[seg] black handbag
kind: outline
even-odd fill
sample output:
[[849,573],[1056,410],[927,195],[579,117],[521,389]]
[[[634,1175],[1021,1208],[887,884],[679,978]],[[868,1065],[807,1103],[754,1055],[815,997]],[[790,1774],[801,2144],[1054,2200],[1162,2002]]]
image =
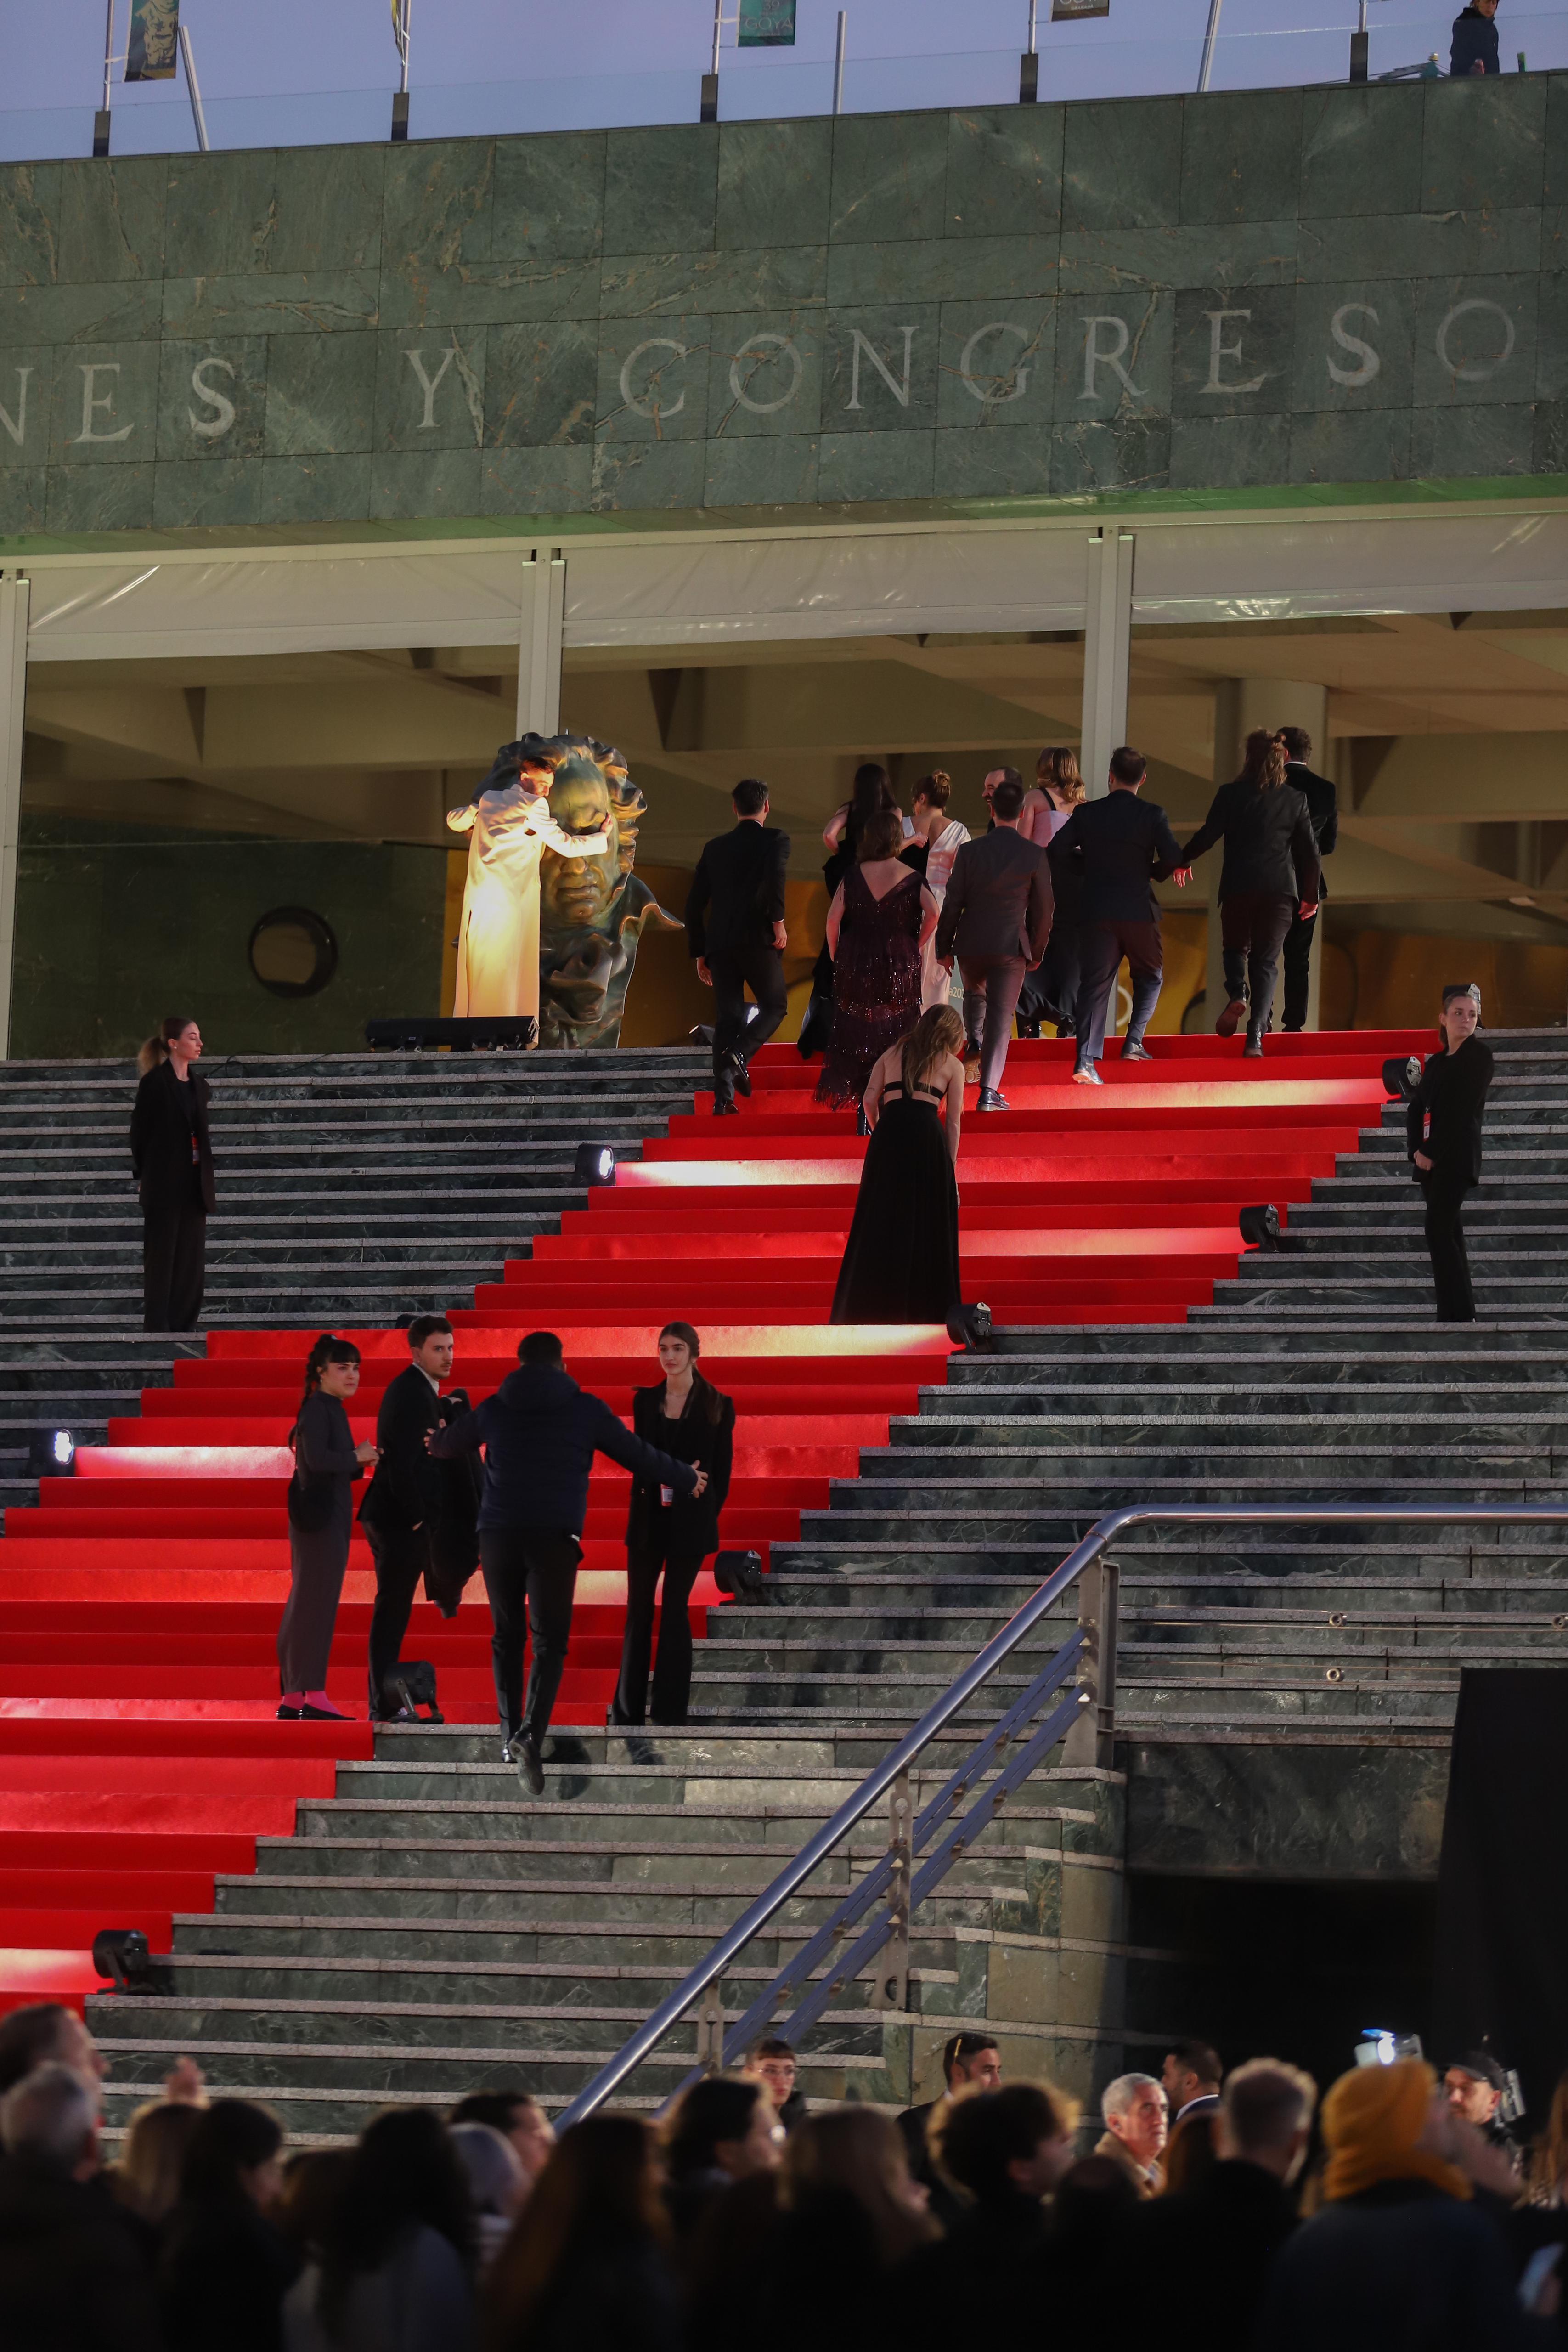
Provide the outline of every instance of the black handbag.
[[[402,1715],[409,1719],[441,1724],[444,1719],[436,1706],[437,1690],[434,1664],[426,1661],[402,1661],[392,1668],[381,1685],[381,1698],[383,1718]],[[417,1712],[422,1706],[429,1710],[422,1718]]]

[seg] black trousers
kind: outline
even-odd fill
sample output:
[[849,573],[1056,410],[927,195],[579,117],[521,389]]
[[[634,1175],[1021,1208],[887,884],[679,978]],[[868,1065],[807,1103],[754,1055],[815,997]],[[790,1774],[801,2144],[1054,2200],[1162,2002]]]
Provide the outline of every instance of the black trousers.
[[1073,1025],[1081,981],[1081,932],[1076,921],[1061,919],[1060,911],[1039,971],[1027,976],[1019,1008],[1021,1014],[1028,1004],[1032,1018],[1051,1018],[1062,1032]]
[[1318,910],[1303,921],[1299,911],[1299,901],[1291,906],[1291,914],[1283,946],[1283,1029],[1287,1032],[1303,1031],[1308,1014],[1311,956],[1318,918]]
[[964,1017],[968,1041],[978,1047],[980,1061],[979,1083],[982,1089],[1000,1089],[1014,1016],[1027,971],[1023,957],[958,957],[964,990]]
[[[570,1530],[482,1529],[479,1538],[480,1562],[493,1620],[492,1660],[499,1720],[504,1737],[512,1740],[521,1732],[541,1743],[549,1724],[565,1665],[581,1545]],[[525,1703],[522,1685],[523,1648],[531,1632],[533,1651]]]
[[1163,947],[1157,920],[1129,921],[1099,919],[1083,924],[1081,936],[1082,973],[1077,997],[1075,1025],[1078,1063],[1097,1062],[1103,1055],[1112,993],[1124,956],[1129,965],[1133,1000],[1126,1041],[1139,1042],[1156,1005],[1163,983]]
[[376,1594],[369,1633],[368,1675],[370,1713],[372,1718],[381,1714],[382,1685],[399,1662],[415,1594],[429,1558],[428,1529],[384,1529],[364,1524],[364,1531],[373,1557],[376,1578]]
[[1477,1317],[1462,1220],[1462,1207],[1471,1183],[1460,1176],[1436,1168],[1419,1180],[1426,1202],[1425,1234],[1432,1267],[1438,1322],[1473,1322]]
[[189,1331],[196,1327],[204,1299],[206,1212],[199,1199],[144,1212],[143,1268],[144,1285],[144,1328],[158,1332]]
[[666,1534],[657,1530],[645,1548],[628,1550],[627,1616],[619,1680],[612,1714],[614,1722],[641,1726],[645,1720],[655,1597],[660,1577],[664,1579],[657,1654],[653,1672],[652,1714],[654,1723],[679,1724],[687,1720],[693,1652],[687,1603],[704,1557],[671,1549]]
[[[771,1038],[784,1017],[788,1002],[780,950],[758,943],[737,950],[715,950],[706,959],[714,983],[716,1017],[713,1058],[716,1095],[727,1100],[733,1094],[733,1074],[727,1066],[730,1055],[742,1053],[747,1057]],[[748,983],[758,1008],[757,1021],[747,1024],[746,990]]]
[[1224,982],[1230,1000],[1249,1002],[1249,1032],[1260,1036],[1268,1028],[1276,987],[1281,952],[1297,901],[1261,892],[1239,894],[1220,902]]

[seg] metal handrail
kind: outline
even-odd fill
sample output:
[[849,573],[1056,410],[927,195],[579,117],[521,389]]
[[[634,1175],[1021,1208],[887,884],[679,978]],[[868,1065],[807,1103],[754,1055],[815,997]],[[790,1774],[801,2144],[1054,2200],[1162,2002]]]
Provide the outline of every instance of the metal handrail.
[[[1522,1525],[1568,1527],[1568,1506],[1436,1504],[1398,1506],[1354,1502],[1331,1504],[1128,1505],[1106,1513],[830,1818],[566,2108],[558,2121],[562,2128],[591,2115],[610,2097],[950,1722],[1064,1594],[1092,1569],[1118,1538],[1137,1526]],[[1083,1760],[1082,1747],[1097,1757],[1110,1735],[1114,1669],[1114,1643],[1093,1641],[1096,1619],[1083,1620],[1091,1675],[1071,1703],[1079,1717],[1069,1732],[1069,1759]],[[910,1891],[912,1898],[928,1872],[920,1873]],[[843,1966],[832,1971],[835,1982],[843,1981]]]

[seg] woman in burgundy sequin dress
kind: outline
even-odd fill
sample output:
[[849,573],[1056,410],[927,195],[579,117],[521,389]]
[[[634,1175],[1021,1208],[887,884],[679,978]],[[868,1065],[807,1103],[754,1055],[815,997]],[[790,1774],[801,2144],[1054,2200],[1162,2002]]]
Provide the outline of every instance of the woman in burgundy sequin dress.
[[833,1029],[815,1099],[837,1107],[859,1106],[876,1062],[918,1020],[921,1003],[921,950],[939,919],[936,903],[921,877],[902,862],[903,824],[896,812],[883,812],[869,819],[861,836],[858,863],[843,879],[829,910],[826,939],[833,960]]

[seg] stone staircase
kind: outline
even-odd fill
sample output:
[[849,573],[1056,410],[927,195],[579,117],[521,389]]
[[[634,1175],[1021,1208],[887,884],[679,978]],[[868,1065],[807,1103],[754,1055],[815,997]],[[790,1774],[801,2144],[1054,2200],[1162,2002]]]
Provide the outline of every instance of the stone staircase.
[[[376,1325],[470,1302],[474,1288],[585,1196],[571,1176],[578,1143],[591,1139],[631,1157],[664,1117],[689,1108],[708,1060],[701,1051],[663,1049],[621,1053],[206,1057],[220,1212],[209,1223],[204,1329],[272,1322],[303,1326]],[[202,1334],[176,1340],[141,1331],[141,1218],[130,1169],[128,1128],[137,1074],[130,1062],[0,1063],[0,1503],[31,1499],[23,1467],[32,1429],[64,1424],[83,1443],[101,1442],[110,1416],[135,1412],[142,1387],[169,1384],[171,1354],[204,1352]]]
[[[383,1734],[372,1762],[340,1765],[335,1796],[301,1804],[296,1838],[260,1840],[256,1876],[220,1878],[214,1915],[180,1919],[165,1991],[89,2005],[94,2029],[114,2051],[113,2114],[146,2096],[172,2053],[193,2047],[214,2083],[267,2096],[296,2132],[339,2137],[388,2097],[444,2100],[481,2081],[524,2081],[561,2105],[1104,1508],[1127,1500],[1567,1500],[1560,1207],[1568,1137],[1568,1040],[1501,1034],[1483,1183],[1468,1216],[1482,1322],[1460,1330],[1434,1325],[1419,1217],[1394,1108],[1290,1216],[1286,1251],[1253,1257],[1183,1325],[1009,1328],[993,1354],[954,1359],[939,1388],[773,1554],[773,1607],[715,1611],[697,1656],[692,1727],[631,1740],[586,1728],[557,1739],[544,1804],[532,1806],[473,1729]],[[1451,1528],[1228,1534],[1145,1528],[1123,1543],[1118,1771],[1040,1772],[967,1854],[915,1923],[911,2016],[874,2012],[865,1983],[844,1986],[803,2055],[807,2094],[896,2102],[928,2094],[942,2034],[984,2017],[1013,2072],[1046,2073],[1083,2094],[1192,2021],[1190,1955],[1129,1940],[1129,1886],[1141,1872],[1340,1880],[1432,1874],[1458,1669],[1465,1663],[1561,1663],[1568,1638],[1568,1542],[1552,1531]],[[872,1822],[726,1980],[726,2008],[737,2012],[884,1844]],[[692,2062],[686,2027],[633,2080],[634,2099],[654,2105]],[[1037,1669],[1072,1619],[1069,1605],[991,1685],[998,1703]],[[916,1799],[930,1793],[958,1751],[951,1741],[930,1751]]]

